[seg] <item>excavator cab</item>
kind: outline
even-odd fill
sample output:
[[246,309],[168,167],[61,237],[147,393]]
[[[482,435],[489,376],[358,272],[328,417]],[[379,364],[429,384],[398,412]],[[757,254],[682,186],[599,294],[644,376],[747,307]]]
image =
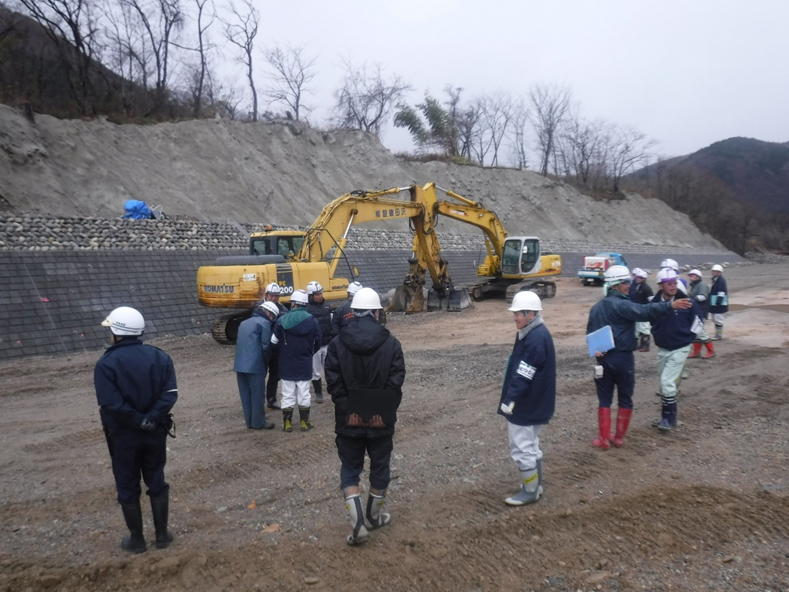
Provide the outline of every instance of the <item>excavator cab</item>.
[[250,255],[279,255],[288,260],[295,258],[295,254],[299,252],[304,241],[305,232],[300,231],[265,231],[267,232],[253,234],[250,239]]
[[508,237],[503,246],[501,271],[503,276],[520,276],[539,272],[541,268],[540,247],[540,242],[538,238],[534,237]]

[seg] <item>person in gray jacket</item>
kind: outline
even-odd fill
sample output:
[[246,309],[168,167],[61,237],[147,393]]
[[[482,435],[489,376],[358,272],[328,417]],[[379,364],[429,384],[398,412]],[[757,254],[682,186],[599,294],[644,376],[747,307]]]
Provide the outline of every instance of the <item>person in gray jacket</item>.
[[707,353],[701,357],[704,359],[709,359],[715,355],[714,345],[704,326],[709,314],[710,302],[710,289],[702,280],[702,272],[698,269],[693,269],[688,272],[688,277],[690,281],[690,297],[699,305],[703,312],[703,316],[702,325],[692,345],[692,350],[688,358],[696,358],[700,356],[702,346],[706,347]]
[[274,429],[275,423],[266,420],[264,400],[266,370],[270,354],[271,345],[272,325],[279,312],[275,303],[266,301],[258,305],[252,315],[239,325],[234,364],[246,426],[250,429]]

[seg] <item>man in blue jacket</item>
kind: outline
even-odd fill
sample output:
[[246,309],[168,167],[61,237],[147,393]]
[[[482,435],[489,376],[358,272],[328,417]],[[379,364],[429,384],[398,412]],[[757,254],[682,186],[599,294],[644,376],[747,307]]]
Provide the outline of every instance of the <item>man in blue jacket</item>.
[[659,270],[657,279],[659,289],[652,302],[662,304],[686,301],[691,303],[691,308],[675,309],[672,313],[652,322],[652,332],[655,343],[659,347],[657,360],[662,400],[662,419],[652,424],[665,432],[676,426],[678,385],[683,368],[689,354],[691,345],[703,327],[704,312],[695,301],[686,299],[678,290],[678,275],[670,268]]
[[246,425],[248,429],[274,429],[275,423],[266,420],[264,402],[265,380],[271,347],[272,325],[280,311],[275,303],[266,301],[259,304],[251,316],[239,324],[233,370],[237,373],[237,381]]
[[163,472],[166,461],[166,439],[170,422],[170,412],[178,397],[176,377],[172,360],[163,350],[142,343],[141,338],[146,326],[141,312],[129,307],[121,307],[113,310],[101,325],[110,328],[110,346],[96,364],[94,374],[94,384],[102,422],[110,452],[118,499],[130,536],[123,539],[121,545],[124,550],[135,553],[144,552],[147,548],[143,533],[143,521],[140,500],[141,493],[140,480],[141,475],[147,487],[154,521],[157,548],[166,548],[172,541],[174,536],[168,531],[169,487]]
[[728,293],[726,280],[723,276],[723,266],[716,264],[711,267],[713,281],[710,290],[710,311],[716,331],[711,340],[716,341],[723,339],[724,316],[728,311]]
[[518,492],[504,500],[507,505],[520,506],[536,502],[542,494],[542,452],[539,447],[539,434],[543,425],[547,424],[554,415],[556,394],[556,361],[553,340],[540,314],[542,307],[540,298],[532,291],[521,291],[516,294],[509,310],[513,312],[515,325],[518,331],[513,350],[508,362],[504,380],[498,413],[507,419],[510,450],[513,459],[519,468],[521,486]]
[[614,348],[606,352],[596,352],[597,363],[602,369],[602,375],[595,374],[595,381],[599,403],[598,414],[598,437],[592,445],[606,451],[610,448],[611,420],[611,408],[615,387],[618,395],[618,410],[614,443],[617,448],[622,446],[631,419],[633,407],[632,399],[635,382],[635,367],[633,351],[637,348],[635,323],[639,321],[654,321],[668,315],[671,309],[687,309],[693,305],[688,299],[642,304],[632,303],[628,296],[631,277],[627,267],[616,265],[606,270],[604,276],[606,296],[591,308],[587,326],[588,334],[610,325],[614,338]]
[[279,366],[282,385],[282,398],[283,430],[291,433],[294,407],[298,403],[301,429],[306,432],[315,426],[310,420],[310,381],[313,375],[313,355],[321,349],[321,331],[317,321],[305,308],[308,302],[307,293],[303,290],[295,290],[290,298],[292,310],[280,318],[276,323],[271,343],[279,349]]

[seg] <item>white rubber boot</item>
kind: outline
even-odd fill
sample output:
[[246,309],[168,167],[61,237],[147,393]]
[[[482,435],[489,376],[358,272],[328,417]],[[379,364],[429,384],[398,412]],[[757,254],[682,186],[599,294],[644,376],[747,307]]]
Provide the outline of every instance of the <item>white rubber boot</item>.
[[351,525],[353,530],[351,535],[347,536],[347,543],[352,546],[364,544],[369,538],[369,533],[365,525],[365,519],[362,507],[360,494],[353,494],[345,499],[345,503]]
[[391,517],[389,513],[382,512],[385,502],[385,493],[381,495],[377,495],[370,492],[367,503],[367,508],[365,518],[365,525],[368,530],[373,530],[388,525],[391,521]]
[[520,506],[533,503],[539,500],[542,490],[540,483],[540,478],[538,468],[521,471],[521,489],[515,494],[505,499],[506,504],[512,506]]

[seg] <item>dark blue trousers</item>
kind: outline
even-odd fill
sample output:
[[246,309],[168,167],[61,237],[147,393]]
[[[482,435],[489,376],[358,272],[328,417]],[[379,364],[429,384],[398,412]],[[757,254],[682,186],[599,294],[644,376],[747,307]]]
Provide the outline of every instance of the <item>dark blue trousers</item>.
[[260,429],[266,421],[264,401],[265,379],[265,374],[257,374],[237,372],[237,380],[243,412],[247,428]]
[[610,408],[612,405],[615,387],[617,392],[619,409],[633,409],[633,403],[632,398],[634,393],[635,379],[635,365],[633,352],[621,352],[613,351],[598,359],[598,363],[604,368],[603,377],[595,380],[599,403],[599,407]]
[[374,438],[360,437],[351,437],[337,434],[336,439],[338,454],[342,465],[340,475],[342,489],[359,485],[361,473],[364,467],[365,453],[369,454],[370,462],[370,486],[376,489],[384,490],[388,487],[390,480],[390,468],[391,454],[393,450],[393,440],[391,435]]
[[167,433],[161,427],[152,432],[129,432],[113,433],[111,437],[113,449],[112,467],[115,480],[119,503],[123,505],[136,503],[141,498],[140,476],[146,484],[148,496],[156,497],[169,489],[164,476],[164,469],[166,462],[166,443]]

